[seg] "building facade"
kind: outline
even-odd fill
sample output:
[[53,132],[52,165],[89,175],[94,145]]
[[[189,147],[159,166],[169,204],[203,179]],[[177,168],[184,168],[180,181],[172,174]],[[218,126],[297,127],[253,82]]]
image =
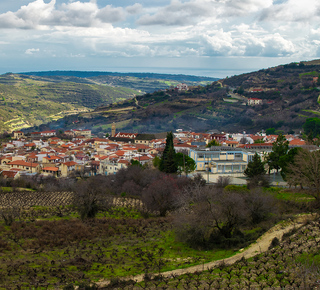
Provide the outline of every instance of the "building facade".
[[209,171],[213,173],[238,173],[243,172],[246,168],[249,161],[251,161],[253,156],[254,156],[254,152],[239,148],[226,147],[218,146],[214,146],[210,148],[198,149],[190,149],[189,157],[195,160],[196,164],[196,171]]

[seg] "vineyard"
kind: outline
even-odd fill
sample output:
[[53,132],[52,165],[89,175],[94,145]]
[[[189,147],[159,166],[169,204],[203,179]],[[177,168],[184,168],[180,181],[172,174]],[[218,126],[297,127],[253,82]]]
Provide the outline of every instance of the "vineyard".
[[52,207],[61,206],[71,205],[73,197],[73,192],[46,192],[38,191],[40,192],[34,191],[19,191],[15,192],[0,192],[0,208],[8,208],[13,207],[26,208],[36,206]]
[[[151,275],[145,276],[142,282],[136,283],[137,280],[130,280],[122,281],[120,280],[112,281],[108,285],[118,286],[118,289],[228,289],[317,289],[320,285],[319,279],[320,275],[319,259],[320,241],[319,231],[320,223],[318,219],[309,221],[300,228],[293,228],[288,232],[283,235],[281,242],[275,237],[270,244],[269,249],[263,253],[257,254],[253,258],[247,259],[243,255],[241,259],[235,259],[231,258],[219,261],[213,267],[200,266],[184,270],[185,273],[179,276],[178,271],[174,271],[158,275]],[[233,260],[233,264],[227,261]],[[195,268],[199,269],[194,271]]]
[[308,221],[298,227],[294,227],[280,239],[276,238],[268,242],[269,250],[260,249],[254,257],[245,255],[246,249],[240,252],[238,248],[230,249],[215,248],[207,251],[190,247],[176,240],[172,222],[172,216],[160,217],[155,213],[147,211],[139,199],[120,198],[112,196],[112,206],[106,211],[100,211],[95,219],[81,220],[73,205],[74,192],[30,192],[1,192],[0,199],[0,276],[0,289],[73,289],[77,286],[81,289],[271,289],[316,289],[319,278],[320,221],[315,213]]
[[[74,194],[73,192],[57,192],[35,191],[18,191],[16,192],[0,192],[0,208],[13,208],[11,207],[27,208],[36,206],[51,207],[55,207],[71,205],[73,204]],[[119,207],[129,207],[139,209],[143,209],[143,205],[139,199],[127,198],[118,198],[114,197],[112,201],[112,205]]]

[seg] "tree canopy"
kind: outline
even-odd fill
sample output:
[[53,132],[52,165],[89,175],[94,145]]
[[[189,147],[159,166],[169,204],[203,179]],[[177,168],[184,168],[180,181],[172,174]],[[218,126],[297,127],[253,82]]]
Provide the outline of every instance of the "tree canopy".
[[311,134],[313,138],[318,137],[316,136],[320,135],[320,119],[315,117],[314,118],[310,118],[306,119],[306,121],[303,126],[304,132],[307,135]]
[[320,151],[311,151],[304,149],[300,149],[298,153],[294,156],[294,161],[288,169],[287,180],[289,184],[294,185],[299,185],[304,186],[308,188],[308,193],[312,194],[318,201],[320,198]]
[[277,172],[281,169],[281,165],[280,158],[285,155],[286,155],[289,149],[289,143],[286,139],[284,135],[280,134],[277,139],[276,142],[273,143],[272,152],[269,153],[267,157],[267,161],[269,168],[269,173],[270,171],[270,170],[275,169],[278,171]]
[[290,149],[287,154],[280,157],[279,162],[281,168],[281,175],[284,180],[286,180],[286,177],[290,167],[294,162],[295,157],[301,149],[300,147],[296,147],[291,149]]
[[262,175],[266,173],[266,171],[264,167],[264,163],[261,160],[260,156],[256,153],[255,154],[253,157],[252,161],[249,161],[247,167],[244,172],[244,173],[247,177],[252,178],[256,176]]
[[217,140],[213,139],[213,140],[209,142],[206,146],[208,148],[212,147],[213,146],[221,146],[221,145]]
[[184,154],[179,152],[180,153],[176,153],[176,159],[178,171],[179,175],[180,174],[183,172],[187,175],[192,172],[196,169],[196,162],[190,157]]

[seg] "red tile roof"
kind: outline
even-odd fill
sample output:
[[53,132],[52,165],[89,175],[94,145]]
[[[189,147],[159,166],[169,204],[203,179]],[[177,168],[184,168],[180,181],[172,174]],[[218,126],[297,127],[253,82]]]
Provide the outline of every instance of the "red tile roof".
[[55,172],[59,171],[59,168],[55,167],[45,167],[41,170],[46,171],[55,171]]
[[38,165],[38,163],[28,162],[26,162],[22,160],[15,160],[17,161],[13,161],[7,164],[10,165],[25,166],[33,167],[37,167]]
[[65,165],[69,167],[72,166],[73,166],[77,164],[78,163],[73,161],[69,161],[61,164]]
[[293,139],[295,140],[291,140],[289,143],[289,145],[293,145],[298,146],[306,145],[306,142],[303,140],[297,139]]
[[1,175],[7,178],[14,178],[17,174],[19,172],[15,171],[3,170],[5,171],[2,171]]

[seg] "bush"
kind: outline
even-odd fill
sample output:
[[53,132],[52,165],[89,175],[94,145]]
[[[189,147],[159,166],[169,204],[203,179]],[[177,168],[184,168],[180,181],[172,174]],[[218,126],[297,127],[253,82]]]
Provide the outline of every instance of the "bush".
[[271,242],[270,246],[269,246],[268,250],[270,250],[275,247],[280,245],[280,242],[278,238],[276,237],[274,237]]
[[100,210],[107,210],[111,208],[112,204],[113,197],[110,196],[106,182],[107,180],[105,176],[95,176],[86,180],[82,180],[76,185],[74,199],[73,203],[80,216],[82,220],[89,218],[94,218]]
[[216,183],[215,182],[215,187],[223,189],[224,188],[230,184],[231,182],[231,177],[229,176],[219,176]]
[[10,226],[15,220],[15,219],[19,218],[21,213],[21,209],[16,207],[13,207],[9,208],[2,208],[0,211],[0,215],[3,219],[5,223],[5,225]]
[[262,174],[261,175],[257,175],[247,180],[247,185],[248,189],[251,189],[259,187],[270,187],[270,180],[269,176]]

